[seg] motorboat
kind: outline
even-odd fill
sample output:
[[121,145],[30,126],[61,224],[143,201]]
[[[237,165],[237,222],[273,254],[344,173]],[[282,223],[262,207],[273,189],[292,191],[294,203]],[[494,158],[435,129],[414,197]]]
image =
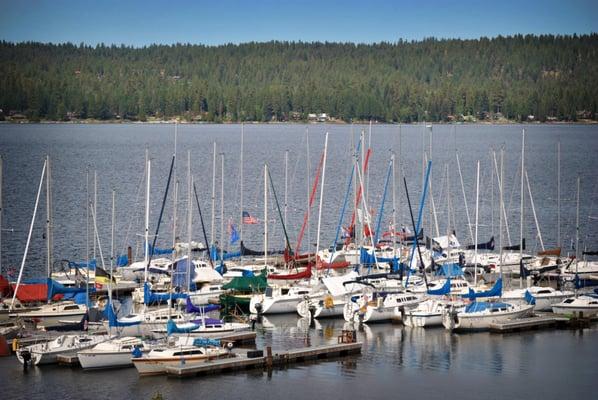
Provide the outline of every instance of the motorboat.
[[84,314],[88,312],[87,306],[84,304],[77,304],[71,301],[62,301],[62,302],[46,304],[41,306],[37,310],[23,311],[14,310],[9,312],[9,318],[19,318],[33,320],[45,327],[52,327],[64,324],[70,324],[80,322]]
[[552,305],[552,309],[553,313],[561,315],[591,317],[598,315],[598,297],[585,295],[581,295],[577,297],[569,297],[558,303]]
[[515,289],[503,292],[501,299],[510,304],[534,304],[534,311],[552,311],[552,306],[575,294],[571,291],[561,291],[550,287],[530,286],[531,287],[520,289]]
[[463,310],[466,304],[462,299],[438,298],[430,298],[420,303],[413,309],[405,311],[402,317],[403,324],[410,327],[435,327],[442,326],[443,314],[447,309],[454,309],[458,312]]

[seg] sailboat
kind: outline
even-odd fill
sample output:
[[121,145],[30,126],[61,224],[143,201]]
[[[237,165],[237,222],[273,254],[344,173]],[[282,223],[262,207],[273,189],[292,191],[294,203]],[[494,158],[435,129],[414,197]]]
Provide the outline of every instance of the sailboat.
[[33,365],[49,364],[57,362],[57,355],[73,354],[80,350],[93,346],[110,338],[106,335],[69,334],[68,334],[66,335],[61,335],[53,340],[44,343],[40,343],[28,346],[21,349],[16,353],[18,360],[24,364],[24,355],[27,351],[31,356],[31,361]]
[[136,349],[141,352],[147,352],[150,350],[148,344],[136,337],[124,336],[126,337],[119,337],[99,343],[92,347],[81,350],[77,352],[78,359],[80,364],[83,369],[91,369],[114,368],[133,366],[132,359],[132,352]]

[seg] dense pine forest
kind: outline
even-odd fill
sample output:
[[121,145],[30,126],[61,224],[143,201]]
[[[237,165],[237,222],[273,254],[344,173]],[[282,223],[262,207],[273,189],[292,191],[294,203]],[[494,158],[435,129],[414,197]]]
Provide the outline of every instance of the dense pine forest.
[[213,46],[181,44],[152,46],[140,48],[120,46],[0,42],[0,119],[17,120],[140,120],[180,118],[192,121],[272,121],[305,120],[320,112],[338,120],[420,121],[491,120],[573,121],[598,118],[598,34],[577,36],[517,36],[472,40],[427,40],[372,44],[276,42]]

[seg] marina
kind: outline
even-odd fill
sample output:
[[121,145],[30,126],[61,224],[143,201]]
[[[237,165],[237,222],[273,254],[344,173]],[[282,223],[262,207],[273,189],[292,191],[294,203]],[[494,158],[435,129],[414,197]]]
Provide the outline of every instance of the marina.
[[[127,126],[133,136],[155,131],[156,146],[171,142],[175,130],[179,155],[187,153],[187,160],[178,160],[178,180],[188,179],[186,193],[172,186],[176,158],[140,151],[137,157],[143,171],[129,167],[129,181],[139,181],[137,190],[124,191],[118,206],[116,189],[105,194],[103,212],[92,201],[73,217],[59,206],[70,183],[56,171],[67,171],[45,156],[41,183],[32,181],[41,198],[44,190],[51,194],[55,205],[44,213],[71,221],[73,229],[89,211],[89,234],[71,256],[67,230],[29,237],[25,256],[11,250],[3,258],[38,267],[11,272],[16,289],[21,283],[30,297],[45,289],[32,311],[8,312],[7,318],[17,322],[17,341],[7,340],[17,355],[0,361],[23,385],[29,375],[89,380],[92,375],[114,378],[121,376],[144,396],[179,393],[175,380],[160,381],[161,377],[200,377],[203,385],[273,376],[273,390],[282,390],[283,382],[312,369],[314,374],[334,371],[335,378],[355,389],[354,369],[375,385],[392,371],[410,376],[410,369],[446,374],[459,381],[469,362],[483,355],[489,342],[496,351],[483,365],[503,364],[508,352],[532,338],[558,338],[563,344],[580,337],[582,347],[590,344],[598,326],[591,315],[595,295],[591,275],[576,274],[593,259],[573,249],[560,249],[557,256],[540,254],[555,240],[550,196],[530,197],[534,181],[523,187],[524,217],[530,220],[519,227],[528,240],[516,239],[514,213],[507,213],[504,198],[507,185],[503,154],[490,151],[486,142],[468,151],[474,155],[458,161],[470,182],[450,187],[447,165],[458,165],[453,154],[440,155],[440,170],[432,176],[434,162],[423,162],[442,141],[486,133],[490,143],[496,132],[511,139],[512,149],[540,145],[561,132],[550,126],[478,126],[472,127],[372,125],[319,127],[282,125],[283,137],[277,140],[271,126]],[[598,195],[563,168],[573,186],[561,211],[566,239],[575,242],[575,249],[591,249],[598,233],[587,221]],[[222,132],[241,135],[226,145],[252,162],[214,167],[201,188],[192,171],[217,157],[212,149],[197,152],[198,159],[188,157],[194,146],[222,137]],[[300,147],[310,142],[310,174],[299,182],[281,179],[290,172],[297,180],[307,156],[305,151],[294,153],[296,168],[289,172],[289,163],[262,153],[258,146],[264,135],[281,148],[294,139]],[[53,273],[50,280],[37,280],[48,272],[48,242],[54,258],[58,252],[80,264],[62,278]],[[525,171],[525,165],[538,165],[535,151],[516,158],[511,151],[510,171]],[[242,200],[240,189],[210,188],[210,177],[218,183],[238,179],[250,185]],[[594,127],[566,126],[589,141]],[[63,127],[78,133],[103,129],[109,135],[113,127]],[[515,173],[508,191],[520,190],[520,177]],[[487,172],[481,173],[476,154],[487,158]],[[595,353],[573,351],[570,355],[583,361]],[[85,250],[96,245],[94,260],[85,259]],[[121,267],[113,262],[125,252],[129,261]],[[11,227],[20,216],[6,207]],[[545,187],[553,180],[539,172],[535,174]],[[417,148],[424,141],[425,153],[408,152],[405,147]],[[376,159],[391,144],[397,153]],[[463,193],[472,210],[456,204]],[[508,250],[518,243],[527,242],[525,251]],[[581,388],[589,382],[582,373],[577,386]],[[91,280],[87,271],[92,262],[96,266]],[[419,159],[419,169],[404,169]],[[548,350],[542,349],[533,357],[544,358]],[[360,145],[373,141],[364,155]],[[205,211],[213,196],[214,212]],[[468,219],[477,219],[468,233]],[[380,361],[384,372],[373,372]],[[272,168],[259,168],[262,159]],[[312,142],[322,140],[320,151]],[[0,125],[0,130],[20,128]],[[131,236],[133,228],[144,233]],[[203,243],[213,243],[209,252]],[[338,232],[349,231],[343,239]]]

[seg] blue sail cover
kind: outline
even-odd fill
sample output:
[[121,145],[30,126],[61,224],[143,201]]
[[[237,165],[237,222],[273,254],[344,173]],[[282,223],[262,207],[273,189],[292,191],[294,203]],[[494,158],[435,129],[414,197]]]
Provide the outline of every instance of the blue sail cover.
[[113,308],[112,303],[108,302],[105,307],[104,312],[105,317],[107,318],[109,323],[109,327],[125,327],[138,325],[142,322],[138,321],[132,322],[119,322]]
[[[172,283],[174,287],[186,288],[190,286],[193,281],[195,277],[195,268],[191,268],[190,273],[187,272],[189,263],[187,258],[177,261],[175,270],[172,277]],[[192,281],[190,282],[188,281],[188,277]]]
[[392,263],[394,272],[397,272],[399,268],[399,263],[396,257],[392,258],[384,257],[374,257],[374,254],[369,252],[363,247],[360,250],[360,263],[363,265],[375,265],[377,260],[378,263]]
[[150,243],[148,246],[148,250],[149,254],[156,255],[160,255],[171,254],[175,251],[174,250],[173,248],[163,249],[157,247],[153,247]]
[[217,339],[201,338],[195,338],[193,341],[193,346],[199,347],[212,346],[220,346],[221,341]]
[[530,290],[526,290],[525,293],[524,297],[526,301],[529,305],[534,305],[536,304],[536,300],[534,296],[528,291]]
[[434,290],[429,289],[427,292],[430,295],[447,295],[450,293],[451,287],[450,277],[448,278],[447,278],[444,284],[441,288]]
[[435,273],[436,276],[453,277],[458,277],[463,276],[463,271],[461,267],[457,264],[455,263],[450,263],[448,264],[444,264],[438,267],[438,268]]
[[116,261],[116,266],[119,267],[125,266],[129,264],[128,256],[126,255],[118,255]]
[[169,319],[167,323],[167,335],[169,336],[172,334],[176,333],[180,334],[189,333],[199,328],[199,325],[195,324],[191,324],[190,326],[183,328],[178,327],[175,322],[171,319]]
[[189,297],[187,297],[186,302],[186,312],[190,314],[195,313],[203,314],[208,312],[215,311],[220,309],[220,306],[216,304],[209,304],[204,306],[198,307],[194,305]]
[[171,299],[174,300],[189,298],[186,293],[161,293],[159,294],[152,292],[147,281],[144,284],[144,304],[148,305],[156,303],[166,302]]
[[47,278],[47,300],[49,301],[57,294],[78,293],[85,292],[87,288],[69,288],[50,278]]
[[472,300],[477,298],[488,297],[500,297],[502,294],[502,278],[499,278],[491,289],[487,291],[477,292],[470,288],[468,294],[461,296]]
[[97,263],[97,259],[92,259],[94,260],[89,260],[91,261],[87,263],[85,262],[75,262],[69,261],[68,263],[69,267],[74,268],[72,267],[81,268],[87,268],[90,270],[95,270]]
[[496,309],[503,308],[503,309],[509,306],[508,304],[504,303],[496,302],[498,303],[484,302],[473,302],[468,305],[467,305],[465,309],[465,313],[470,313],[479,312],[489,309],[487,310]]

